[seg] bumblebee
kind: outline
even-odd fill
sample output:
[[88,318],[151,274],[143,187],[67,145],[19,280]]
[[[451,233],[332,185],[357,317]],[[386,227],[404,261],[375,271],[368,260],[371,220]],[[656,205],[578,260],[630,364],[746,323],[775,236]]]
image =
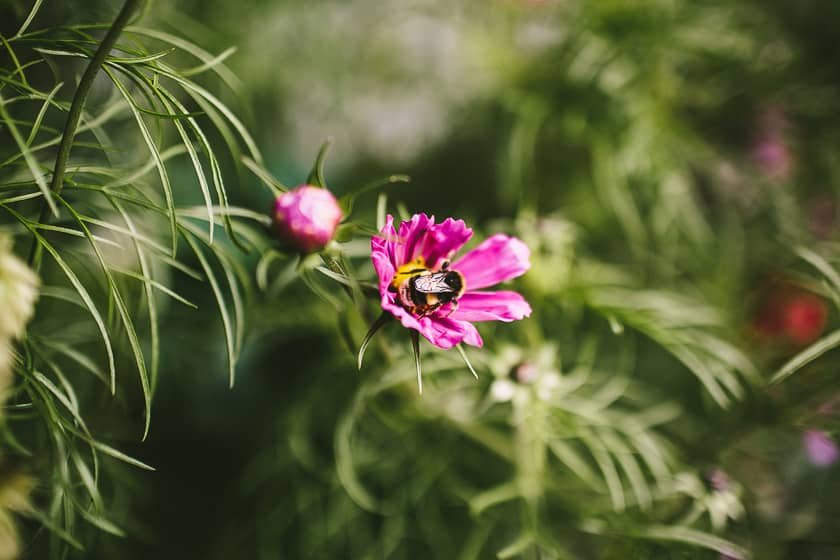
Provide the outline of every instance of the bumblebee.
[[449,268],[449,261],[444,261],[439,271],[434,271],[426,267],[425,261],[421,256],[413,261],[402,265],[397,271],[390,287],[391,291],[396,292],[401,303],[408,311],[421,317],[430,314],[442,306],[449,303],[456,305],[459,297],[464,293],[466,285],[462,274]]

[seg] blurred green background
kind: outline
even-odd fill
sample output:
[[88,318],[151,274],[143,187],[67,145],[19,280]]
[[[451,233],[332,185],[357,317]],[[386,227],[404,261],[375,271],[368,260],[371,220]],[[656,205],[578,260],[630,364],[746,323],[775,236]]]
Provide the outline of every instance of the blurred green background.
[[[101,484],[109,518],[128,533],[121,539],[85,526],[77,532],[87,551],[68,553],[72,558],[493,558],[498,552],[524,558],[723,558],[729,539],[759,558],[840,558],[837,467],[816,465],[803,439],[810,429],[835,435],[838,411],[837,354],[827,353],[781,383],[767,383],[785,362],[837,327],[837,208],[840,137],[840,44],[836,39],[840,4],[831,1],[545,0],[268,1],[155,0],[142,15],[142,25],[185,37],[215,55],[236,46],[224,63],[232,78],[196,77],[240,116],[262,150],[266,168],[288,186],[303,183],[325,137],[334,140],[325,168],[330,189],[341,195],[382,176],[406,173],[412,182],[385,187],[389,208],[463,218],[482,238],[499,230],[521,237],[532,249],[533,270],[515,284],[535,310],[523,323],[481,326],[485,349],[467,350],[480,375],[476,383],[457,355],[422,346],[428,390],[417,395],[407,334],[394,325],[379,334],[357,373],[356,351],[377,306],[336,310],[293,277],[269,290],[245,289],[245,339],[234,389],[228,389],[222,328],[210,289],[186,276],[171,275],[168,285],[198,305],[198,310],[172,305],[162,313],[162,354],[149,439],[141,444],[140,398],[131,387],[112,400],[105,390],[87,392],[83,408],[93,430],[111,444],[157,468],[154,473],[107,461]],[[47,2],[34,26],[110,22],[120,2]],[[231,156],[222,161],[232,204],[268,214],[273,196]],[[180,205],[201,205],[190,162],[182,156],[168,164]],[[24,521],[25,557],[42,558],[50,548],[46,531],[33,521]],[[364,235],[343,246],[361,279],[373,278]],[[6,1],[0,11],[4,35],[26,16],[30,3]],[[129,124],[115,129],[112,142],[128,152],[141,141]],[[376,194],[358,200],[355,220],[375,225]],[[548,388],[520,381],[521,366],[537,367]],[[250,253],[237,260],[251,276],[260,256]],[[36,475],[52,468],[33,460]],[[339,298],[339,285],[323,284]]]

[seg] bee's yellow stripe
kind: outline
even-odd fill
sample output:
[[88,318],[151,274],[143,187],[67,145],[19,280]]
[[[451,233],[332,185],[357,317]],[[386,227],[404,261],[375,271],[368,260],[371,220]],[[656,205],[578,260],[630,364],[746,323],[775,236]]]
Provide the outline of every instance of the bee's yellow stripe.
[[392,287],[397,288],[412,277],[427,270],[424,258],[420,256],[412,261],[401,265],[397,270],[392,281]]

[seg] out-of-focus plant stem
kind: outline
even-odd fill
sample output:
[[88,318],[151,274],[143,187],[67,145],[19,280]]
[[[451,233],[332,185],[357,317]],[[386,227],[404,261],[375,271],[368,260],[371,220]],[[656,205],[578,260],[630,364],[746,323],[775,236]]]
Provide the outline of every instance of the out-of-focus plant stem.
[[[55,195],[59,195],[63,188],[64,178],[67,162],[80,119],[83,107],[94,80],[109,53],[140,4],[142,0],[126,0],[122,8],[94,54],[81,78],[72,101],[57,154],[50,186],[50,191]],[[40,266],[42,247],[37,240],[33,239],[28,259],[29,263],[36,272]],[[50,216],[50,209],[45,199],[37,223],[47,223]]]
[[523,512],[523,526],[536,534],[538,527],[538,520],[539,502],[544,492],[545,480],[546,446],[544,436],[548,410],[545,403],[532,394],[530,401],[526,406],[518,406],[515,416],[516,424],[515,442],[516,448],[517,483],[521,495],[524,499]]

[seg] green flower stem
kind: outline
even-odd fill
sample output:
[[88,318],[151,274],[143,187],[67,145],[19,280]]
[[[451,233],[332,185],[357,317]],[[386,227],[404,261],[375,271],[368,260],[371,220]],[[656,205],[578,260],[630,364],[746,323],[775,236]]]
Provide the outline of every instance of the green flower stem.
[[[81,78],[71,104],[61,141],[58,150],[54,167],[50,190],[55,195],[59,195],[63,188],[64,178],[67,162],[80,119],[83,107],[95,78],[109,53],[134,13],[140,5],[141,0],[126,0],[122,8],[94,54]],[[37,271],[40,266],[42,247],[34,238],[27,262]],[[50,216],[50,209],[45,199],[37,223],[47,223]]]

